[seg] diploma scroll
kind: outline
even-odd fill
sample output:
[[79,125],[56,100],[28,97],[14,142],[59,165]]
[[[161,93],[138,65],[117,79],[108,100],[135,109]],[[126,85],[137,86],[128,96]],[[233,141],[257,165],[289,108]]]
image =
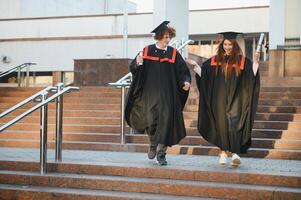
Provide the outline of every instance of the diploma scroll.
[[261,33],[260,36],[259,41],[257,45],[256,52],[259,53],[260,52],[264,37],[265,36],[264,33]]

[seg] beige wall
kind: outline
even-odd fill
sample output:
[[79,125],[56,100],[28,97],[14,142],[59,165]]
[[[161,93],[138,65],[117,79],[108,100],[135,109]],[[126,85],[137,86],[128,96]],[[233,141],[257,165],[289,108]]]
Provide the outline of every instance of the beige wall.
[[[0,71],[25,62],[37,62],[38,66],[34,66],[33,70],[40,71],[73,71],[73,59],[106,58],[109,53],[114,58],[123,58],[123,52],[122,33],[123,19],[122,15],[99,15],[97,16],[61,17],[49,18],[26,19],[6,20],[0,20],[0,58],[3,56],[9,56],[12,62],[7,64],[0,61]],[[268,26],[269,6],[261,7],[205,10],[191,11],[189,14],[189,35],[215,34],[222,31],[235,30],[247,33],[251,33],[268,32]],[[131,58],[147,44],[154,43],[149,34],[154,27],[153,20],[153,13],[141,13],[139,14],[129,14],[128,19],[128,31],[129,35],[128,50],[128,57]],[[227,23],[224,22],[227,18]]]
[[300,36],[300,31],[301,9],[301,1],[299,0],[286,0],[286,5],[285,12],[286,10],[285,25],[285,37],[288,38],[299,38]]
[[301,77],[301,52],[300,50],[296,50],[290,49],[292,50],[286,49],[288,50],[271,50],[269,54],[270,54],[269,67],[269,76],[274,78],[277,77],[281,77],[279,78],[286,77]]

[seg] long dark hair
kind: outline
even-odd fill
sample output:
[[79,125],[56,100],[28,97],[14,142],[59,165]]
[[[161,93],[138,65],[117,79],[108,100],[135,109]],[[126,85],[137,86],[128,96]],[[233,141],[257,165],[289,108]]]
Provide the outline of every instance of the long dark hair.
[[[223,47],[223,46],[225,39],[221,41],[217,48],[217,54],[215,57],[216,64],[217,66],[221,66],[224,74],[225,76],[229,76],[234,68],[236,76],[239,76],[241,72],[240,66],[241,64],[241,56],[243,56],[243,55],[242,51],[237,42],[235,39],[231,40],[228,40],[232,43],[233,47],[231,55],[228,56],[230,57],[226,57],[226,53]],[[217,74],[218,67],[216,67],[216,72]]]

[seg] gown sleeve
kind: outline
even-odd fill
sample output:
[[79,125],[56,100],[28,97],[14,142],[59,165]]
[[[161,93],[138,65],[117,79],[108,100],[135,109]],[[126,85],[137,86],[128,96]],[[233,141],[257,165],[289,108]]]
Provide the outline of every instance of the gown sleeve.
[[137,55],[131,62],[129,66],[129,71],[134,75],[137,73],[138,69],[138,68],[143,66],[143,63],[142,65],[138,65],[136,61],[136,59]]
[[177,52],[176,55],[176,60],[175,62],[178,73],[178,77],[179,77],[178,81],[178,85],[181,86],[185,85],[184,84],[184,82],[188,82],[191,83],[191,77],[189,69],[186,63],[183,58],[179,52]]

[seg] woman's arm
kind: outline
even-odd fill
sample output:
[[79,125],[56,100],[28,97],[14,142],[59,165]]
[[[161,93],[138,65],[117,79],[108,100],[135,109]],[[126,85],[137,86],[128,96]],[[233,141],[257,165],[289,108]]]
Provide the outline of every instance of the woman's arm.
[[197,62],[191,59],[186,59],[186,63],[187,63],[193,66],[195,68],[193,69],[201,78],[202,69],[197,63]]
[[137,56],[132,60],[130,64],[129,69],[132,74],[135,74],[137,71],[138,67],[141,67],[143,64],[143,59],[142,52],[139,52]]
[[254,56],[252,69],[253,69],[254,76],[256,76],[259,66],[259,62],[260,54],[256,52]]
[[176,66],[178,73],[179,80],[179,84],[182,88],[183,90],[188,91],[190,87],[191,79],[191,77],[189,69],[186,63],[179,52],[177,52],[176,57]]

